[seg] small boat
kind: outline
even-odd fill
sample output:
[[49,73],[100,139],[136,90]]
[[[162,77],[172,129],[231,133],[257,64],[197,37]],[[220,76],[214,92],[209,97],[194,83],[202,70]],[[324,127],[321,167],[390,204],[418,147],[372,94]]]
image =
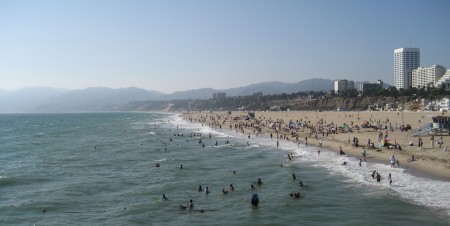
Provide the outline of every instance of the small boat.
[[256,207],[257,207],[259,202],[259,198],[257,194],[253,194],[252,197],[251,204]]

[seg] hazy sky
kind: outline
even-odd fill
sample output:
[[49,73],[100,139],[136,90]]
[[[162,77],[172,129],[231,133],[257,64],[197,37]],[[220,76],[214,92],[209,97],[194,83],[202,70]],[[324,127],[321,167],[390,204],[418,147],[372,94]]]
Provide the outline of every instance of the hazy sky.
[[175,91],[209,87],[219,89],[229,88],[270,81],[295,82],[311,78],[348,79],[359,81],[381,79],[393,85],[393,49],[404,47],[419,47],[421,52],[421,66],[439,64],[450,68],[450,1],[446,0],[376,0],[337,0],[285,1],[207,0],[154,1],[72,0],[38,1],[0,0],[0,89],[12,90],[23,87],[40,86],[74,89],[102,86],[116,88],[132,86],[169,93]]

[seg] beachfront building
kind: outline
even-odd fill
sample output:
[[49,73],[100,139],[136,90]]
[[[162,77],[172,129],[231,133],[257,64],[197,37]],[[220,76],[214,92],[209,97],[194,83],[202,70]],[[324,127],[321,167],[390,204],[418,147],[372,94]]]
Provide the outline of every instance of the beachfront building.
[[449,90],[450,90],[450,70],[446,70],[448,71],[436,82],[435,86],[436,88],[440,88],[444,87],[444,89]]
[[374,94],[381,90],[382,89],[384,85],[383,81],[379,80],[375,81],[377,82],[366,83],[362,83],[358,84],[358,91],[365,94]]
[[354,81],[345,80],[345,79],[343,80],[335,80],[334,83],[334,91],[337,95],[338,94],[341,92],[349,91],[354,89]]
[[420,67],[412,71],[412,87],[416,88],[429,87],[434,87],[436,82],[438,82],[441,77],[445,74],[446,70],[446,68],[440,65],[432,65],[434,66],[426,67]]
[[438,108],[438,110],[442,111],[443,110],[448,111],[450,108],[450,99],[448,98],[443,98],[435,102]]
[[420,52],[419,48],[400,48],[394,50],[394,78],[395,86],[398,90],[401,89],[409,89],[412,85],[412,71],[420,67]]

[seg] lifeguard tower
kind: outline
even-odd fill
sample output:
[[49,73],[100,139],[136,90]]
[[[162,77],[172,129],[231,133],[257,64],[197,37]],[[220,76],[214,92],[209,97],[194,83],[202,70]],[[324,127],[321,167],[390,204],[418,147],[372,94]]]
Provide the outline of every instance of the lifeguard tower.
[[431,132],[433,136],[434,135],[450,135],[450,117],[448,116],[433,116],[432,118],[432,122],[411,131],[411,136],[416,136],[425,134],[429,135]]

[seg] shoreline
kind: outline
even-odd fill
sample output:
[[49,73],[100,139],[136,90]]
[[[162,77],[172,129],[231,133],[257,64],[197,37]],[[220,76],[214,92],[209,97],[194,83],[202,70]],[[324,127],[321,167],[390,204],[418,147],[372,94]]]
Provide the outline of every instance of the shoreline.
[[[316,128],[310,129],[305,128],[296,129],[295,137],[292,130],[281,130],[280,127],[273,129],[269,129],[269,125],[275,124],[279,126],[285,124],[290,121],[293,122],[300,121],[304,124],[312,125],[315,121],[330,125],[341,125],[345,123],[348,125],[355,125],[356,115],[362,120],[370,115],[370,122],[376,121],[381,122],[380,117],[376,117],[379,112],[328,112],[306,111],[298,111],[294,112],[255,112],[255,118],[246,120],[246,112],[234,112],[230,115],[226,112],[185,112],[181,113],[181,117],[189,123],[198,123],[209,126],[214,129],[220,128],[229,129],[235,129],[246,134],[259,135],[270,138],[270,134],[279,138],[280,141],[298,142],[305,146],[305,137],[307,137],[308,144],[320,149],[320,140],[323,140],[323,148],[339,153],[339,147],[341,146],[346,155],[353,158],[362,158],[362,148],[365,144],[367,139],[376,140],[377,133],[384,132],[383,130],[374,131],[370,129],[360,129],[355,132],[342,133],[338,132],[334,134],[327,129],[328,134],[317,132]],[[395,138],[395,142],[402,146],[402,150],[382,148],[369,149],[366,147],[367,153],[367,161],[371,161],[389,165],[389,157],[393,155],[400,161],[400,165],[406,172],[415,176],[424,177],[436,180],[446,181],[450,181],[450,151],[442,151],[446,144],[450,144],[450,136],[442,136],[442,140],[444,144],[440,149],[437,144],[433,149],[430,143],[427,142],[430,136],[422,136],[424,147],[420,149],[416,146],[408,146],[409,141],[413,142],[419,138],[409,136],[409,132],[387,131],[388,135]],[[411,124],[411,128],[417,128],[422,120],[426,120],[424,116],[436,115],[436,112],[405,112],[406,117],[402,116],[402,120]],[[391,114],[383,114],[382,117],[389,117],[388,121],[392,126],[394,122],[398,125],[399,118],[393,120],[396,113],[399,116],[398,112],[390,112]],[[354,147],[351,142],[351,137],[357,137],[359,140],[359,147]],[[417,156],[415,161],[409,162],[406,160],[412,155]],[[418,123],[413,123],[415,119]],[[329,123],[325,123],[328,119]]]

